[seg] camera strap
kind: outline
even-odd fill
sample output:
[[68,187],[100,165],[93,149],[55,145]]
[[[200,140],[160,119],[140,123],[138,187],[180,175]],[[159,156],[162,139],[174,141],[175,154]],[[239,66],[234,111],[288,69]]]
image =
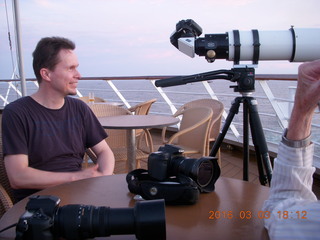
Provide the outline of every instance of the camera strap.
[[182,175],[172,178],[170,178],[165,181],[159,181],[149,176],[148,171],[144,169],[137,169],[128,173],[126,179],[128,186],[130,192],[142,196],[146,200],[160,199],[164,199],[167,204],[173,205],[194,204],[198,200],[199,196],[199,190],[195,182],[189,177]]

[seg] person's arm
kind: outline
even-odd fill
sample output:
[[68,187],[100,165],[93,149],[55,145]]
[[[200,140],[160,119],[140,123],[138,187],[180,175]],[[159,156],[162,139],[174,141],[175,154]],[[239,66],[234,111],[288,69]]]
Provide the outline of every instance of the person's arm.
[[[317,212],[319,212],[320,206],[315,195],[312,191],[312,179],[315,169],[312,165],[314,147],[310,140],[312,118],[316,107],[320,99],[320,60],[303,64],[299,67],[298,84],[295,97],[295,101],[287,131],[282,141],[279,146],[278,155],[274,163],[274,169],[271,184],[269,199],[264,203],[263,210],[267,212],[269,217],[265,219],[265,226],[268,230],[270,239],[304,239],[313,234],[310,228],[313,230],[319,229],[317,219],[318,219]],[[304,215],[303,218],[297,219],[297,213]]]
[[105,140],[102,140],[102,141],[91,148],[97,157],[97,165],[99,165],[98,171],[102,173],[104,175],[109,175],[113,174],[115,162],[114,154]]
[[284,201],[291,198],[296,199],[314,199],[314,195],[312,192],[312,175],[315,169],[312,167],[313,145],[310,145],[311,124],[313,115],[320,99],[320,60],[302,64],[299,68],[298,77],[298,81],[294,104],[286,135],[280,145],[277,158],[275,162],[273,177],[271,184],[271,192],[269,200],[273,202],[269,207],[274,207],[277,201]]
[[73,172],[54,172],[39,170],[28,166],[28,156],[23,154],[19,154],[15,155],[9,155],[5,156],[4,160],[7,173],[10,183],[11,187],[15,189],[42,189],[50,187],[64,183],[78,180],[87,178],[100,176],[105,175],[97,169],[100,167],[97,165],[85,169],[81,171]]

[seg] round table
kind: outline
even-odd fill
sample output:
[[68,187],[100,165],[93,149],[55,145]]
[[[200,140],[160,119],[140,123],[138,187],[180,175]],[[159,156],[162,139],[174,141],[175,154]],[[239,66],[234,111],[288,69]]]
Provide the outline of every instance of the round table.
[[136,137],[135,130],[138,129],[143,129],[161,127],[173,125],[178,123],[179,119],[171,116],[155,115],[118,115],[116,116],[98,117],[99,122],[104,128],[109,129],[127,129],[127,143],[128,171],[132,171],[136,165],[136,140],[135,142]]
[[[235,179],[220,177],[215,184],[216,188],[214,192],[201,194],[198,202],[193,205],[170,206],[166,206],[166,231],[167,239],[172,240],[182,239],[184,240],[193,239],[210,240],[214,239],[221,240],[237,239],[254,240],[261,240],[268,239],[267,231],[264,228],[263,221],[264,213],[261,209],[263,203],[267,198],[269,194],[269,188],[267,187]],[[65,184],[43,190],[37,193],[40,195],[53,195],[58,196],[61,200],[60,206],[68,204],[82,204],[100,206],[109,206],[112,208],[126,208],[135,206],[134,195],[128,191],[127,184],[125,178],[125,174],[118,175],[99,177],[82,180]],[[0,220],[0,229],[17,222],[23,212],[28,199],[24,199],[16,204],[8,211],[3,216]],[[0,234],[0,239],[14,239],[15,235],[15,229],[10,229]],[[135,239],[135,235],[114,235],[104,239]]]

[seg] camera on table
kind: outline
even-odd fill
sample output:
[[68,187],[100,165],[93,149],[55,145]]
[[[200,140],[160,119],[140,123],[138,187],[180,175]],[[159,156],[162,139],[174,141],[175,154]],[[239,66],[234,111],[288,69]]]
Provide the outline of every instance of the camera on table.
[[16,228],[16,240],[24,239],[27,240],[50,240],[62,238],[70,240],[83,239],[108,236],[112,235],[135,234],[138,239],[166,239],[165,212],[164,200],[143,201],[137,202],[134,208],[123,208],[97,207],[89,205],[66,205],[59,208],[60,199],[55,196],[37,196],[32,196],[26,206],[26,212],[20,218]]
[[150,176],[160,181],[165,181],[169,179],[174,176],[179,176],[183,175],[189,177],[196,183],[198,187],[201,192],[212,192],[215,188],[214,184],[220,175],[220,168],[217,162],[217,158],[213,157],[202,157],[198,159],[189,158],[183,157],[183,149],[169,144],[164,145],[166,146],[161,146],[158,151],[150,154],[148,158],[148,171]]

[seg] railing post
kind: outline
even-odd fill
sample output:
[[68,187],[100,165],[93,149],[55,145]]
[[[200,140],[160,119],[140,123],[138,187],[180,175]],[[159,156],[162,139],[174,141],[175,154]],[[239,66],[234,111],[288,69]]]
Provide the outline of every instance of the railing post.
[[117,88],[113,83],[111,80],[106,80],[107,82],[117,95],[122,101],[126,106],[128,108],[130,108],[131,107],[129,103],[128,102]]
[[285,116],[285,115],[281,109],[273,94],[266,81],[267,80],[259,80],[259,82],[269,101],[275,112],[280,124],[281,124],[282,129],[286,128],[288,125],[288,121]]
[[177,109],[166,94],[162,89],[161,87],[156,87],[155,85],[155,81],[157,80],[151,80],[152,83],[155,88],[159,93],[168,105],[169,106],[172,113],[173,115],[177,110]]

